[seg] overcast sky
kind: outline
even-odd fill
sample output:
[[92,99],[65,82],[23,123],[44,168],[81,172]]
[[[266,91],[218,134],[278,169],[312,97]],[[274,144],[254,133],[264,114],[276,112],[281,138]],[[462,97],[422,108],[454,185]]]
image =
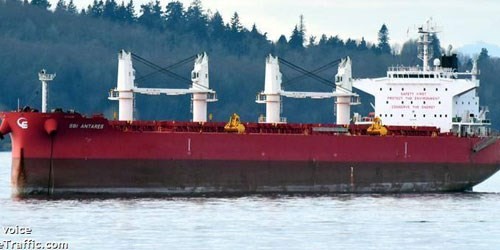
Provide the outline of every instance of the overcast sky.
[[[389,29],[391,43],[401,43],[411,38],[415,38],[414,28],[421,25],[430,17],[438,24],[442,31],[439,35],[443,48],[451,44],[454,48],[479,41],[500,45],[500,33],[498,27],[500,23],[500,1],[496,0],[421,0],[417,1],[407,0],[202,0],[204,10],[220,11],[226,23],[234,12],[238,12],[241,22],[249,29],[254,22],[262,32],[267,32],[270,39],[275,41],[282,34],[289,37],[293,28],[299,21],[299,16],[303,13],[307,36],[315,35],[319,38],[323,33],[329,35],[338,35],[343,39],[352,38],[357,40],[364,36],[367,41],[376,42],[377,33],[384,22]],[[81,8],[93,2],[93,0],[74,0],[75,4]],[[136,11],[140,10],[140,5],[148,2],[151,0],[134,0]],[[160,0],[163,9],[170,0]],[[193,0],[182,0],[186,8]],[[51,0],[54,7],[57,0]],[[122,0],[115,0],[120,4]],[[126,4],[130,0],[124,0]]]

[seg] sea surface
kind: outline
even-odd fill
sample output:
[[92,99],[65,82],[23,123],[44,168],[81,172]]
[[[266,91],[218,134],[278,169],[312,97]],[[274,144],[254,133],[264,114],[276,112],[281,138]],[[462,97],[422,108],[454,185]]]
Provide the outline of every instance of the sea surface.
[[11,197],[10,180],[10,152],[1,152],[0,157],[0,244],[0,249],[12,249],[14,243],[19,244],[16,249],[33,249],[37,247],[67,249],[500,249],[500,174],[495,175],[469,193],[389,195],[372,194],[368,195],[298,196],[275,196],[271,197],[253,196],[234,198],[124,198],[102,199],[90,198],[46,200],[42,199],[16,199]]

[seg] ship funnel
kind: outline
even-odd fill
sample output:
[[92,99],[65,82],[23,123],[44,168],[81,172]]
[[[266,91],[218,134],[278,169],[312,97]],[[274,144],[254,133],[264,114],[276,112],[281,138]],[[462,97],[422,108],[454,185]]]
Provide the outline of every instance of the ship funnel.
[[[335,77],[336,85],[336,92],[340,93],[351,94],[352,92],[352,65],[351,60],[348,56],[344,59],[342,59],[338,67],[338,72]],[[350,120],[350,116],[351,96],[338,96],[336,100],[336,113],[337,111],[336,118],[337,118],[336,123],[344,125],[349,124]]]

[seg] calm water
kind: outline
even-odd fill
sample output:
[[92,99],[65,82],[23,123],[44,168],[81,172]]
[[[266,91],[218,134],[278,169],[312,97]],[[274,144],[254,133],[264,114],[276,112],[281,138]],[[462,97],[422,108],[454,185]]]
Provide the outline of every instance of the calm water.
[[312,197],[258,197],[254,196],[238,198],[100,199],[55,200],[13,199],[10,195],[10,153],[0,153],[0,227],[15,226],[30,227],[32,235],[10,235],[0,231],[0,244],[5,241],[46,243],[56,242],[69,243],[69,249],[500,249],[500,175],[494,176],[476,188],[474,193],[458,194],[404,195],[347,195]]

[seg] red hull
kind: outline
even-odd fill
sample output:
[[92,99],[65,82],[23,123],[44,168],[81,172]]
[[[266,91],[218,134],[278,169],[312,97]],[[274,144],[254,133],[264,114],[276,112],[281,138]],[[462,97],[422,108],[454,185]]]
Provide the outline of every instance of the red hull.
[[[49,114],[12,112],[3,114],[4,119],[0,130],[1,134],[11,133],[13,148],[12,183],[15,191],[20,194],[33,193],[137,193],[144,194],[153,193],[190,195],[207,193],[226,194],[236,193],[345,192],[426,192],[467,190],[495,173],[500,167],[500,143],[497,139],[477,152],[472,149],[481,142],[481,138],[460,138],[448,135],[430,136],[410,136],[394,135],[385,137],[361,135],[357,136],[337,135],[333,133],[315,133],[310,128],[318,125],[273,126],[269,125],[247,124],[248,129],[246,134],[219,132],[221,125],[216,123],[179,125],[173,129],[172,121],[168,126],[161,126],[154,122],[138,122],[131,124],[106,120],[100,117],[86,118],[76,114],[53,113]],[[416,131],[430,131],[426,127]],[[358,134],[352,128],[352,134]]]

